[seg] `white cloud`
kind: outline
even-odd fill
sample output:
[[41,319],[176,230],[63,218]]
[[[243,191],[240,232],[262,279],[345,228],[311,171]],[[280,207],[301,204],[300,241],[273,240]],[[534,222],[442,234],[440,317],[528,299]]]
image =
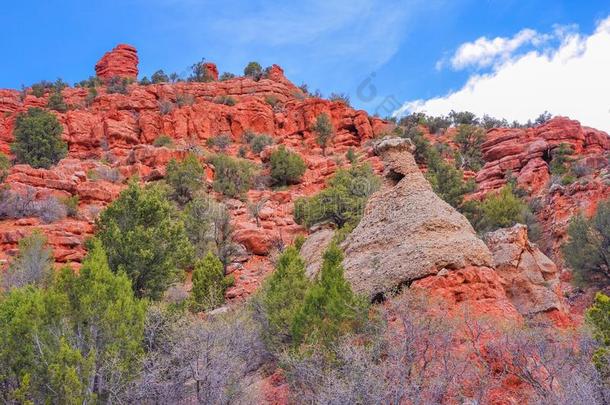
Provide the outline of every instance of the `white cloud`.
[[481,68],[490,66],[501,61],[507,60],[518,49],[526,45],[539,46],[550,39],[550,35],[541,34],[531,29],[525,29],[516,34],[512,38],[500,37],[489,39],[485,37],[481,37],[474,41],[462,44],[451,59],[451,65],[456,69],[462,69],[469,66],[473,66]]
[[587,36],[564,29],[560,45],[553,49],[531,51],[525,54],[508,59],[494,67],[490,73],[472,75],[462,89],[446,95],[426,100],[415,100],[407,102],[393,114],[402,115],[411,112],[424,112],[437,115],[446,114],[451,110],[468,110],[480,115],[486,114],[510,120],[526,121],[546,110],[555,115],[564,115],[579,120],[584,124],[610,132],[610,81],[608,75],[610,71],[610,17],[598,23],[595,33]]

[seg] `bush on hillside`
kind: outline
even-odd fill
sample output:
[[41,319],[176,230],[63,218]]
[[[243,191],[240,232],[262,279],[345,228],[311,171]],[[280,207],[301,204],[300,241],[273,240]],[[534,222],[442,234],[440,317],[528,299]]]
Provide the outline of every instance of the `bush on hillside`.
[[179,162],[173,159],[167,164],[166,171],[166,181],[171,189],[171,198],[179,204],[183,205],[191,201],[196,194],[203,188],[203,182],[204,170],[196,155],[190,153],[183,160]]
[[36,286],[44,286],[51,280],[53,272],[53,256],[52,251],[47,245],[47,238],[40,231],[36,231],[29,236],[22,238],[19,242],[19,250],[18,255],[14,258],[5,272],[0,275],[0,291],[8,291],[14,288],[20,288],[27,285]]
[[262,66],[257,62],[253,61],[248,63],[248,64],[244,69],[244,76],[253,78],[253,79],[257,80],[262,76],[263,72]]
[[53,114],[38,108],[30,108],[27,112],[18,115],[15,123],[14,136],[14,141],[11,145],[11,150],[15,157],[18,163],[24,163],[36,168],[48,168],[56,164],[67,155],[67,144],[60,138],[64,128]]
[[289,151],[282,145],[270,155],[271,176],[276,184],[281,186],[299,183],[307,167],[303,159],[299,154]]
[[483,129],[472,125],[460,124],[458,128],[458,132],[455,137],[454,140],[458,147],[458,151],[457,158],[462,169],[477,171],[482,167],[485,162],[484,161],[481,148],[486,139],[486,134]]
[[205,59],[200,60],[202,61],[196,63],[191,66],[191,75],[187,79],[187,81],[192,82],[210,82],[214,80],[214,76],[212,74],[209,70],[205,63]]
[[236,198],[241,197],[251,188],[254,174],[254,166],[249,161],[233,158],[223,154],[214,156],[210,161],[214,165],[215,173],[213,187],[215,191],[223,194],[229,197]]
[[211,310],[220,306],[224,303],[224,296],[226,287],[224,279],[224,271],[222,262],[212,253],[208,253],[203,259],[198,261],[195,265],[192,275],[191,306],[191,310],[195,312],[206,311]]
[[10,172],[11,164],[10,159],[4,154],[0,152],[0,183],[4,182],[8,176]]
[[428,156],[427,161],[428,169],[426,177],[439,197],[452,206],[457,209],[462,205],[465,195],[475,190],[475,185],[473,181],[464,181],[463,173],[450,164],[444,161],[435,149],[430,149],[427,154]]
[[154,72],[151,77],[151,82],[154,84],[166,83],[170,81],[169,77],[163,70],[159,70],[155,72]]
[[292,324],[297,313],[300,309],[304,300],[305,294],[310,284],[305,272],[305,263],[295,247],[288,247],[278,258],[274,271],[264,284],[257,299],[266,327],[265,334],[266,339],[272,346],[285,345],[292,343]]
[[295,201],[294,216],[297,223],[310,227],[317,223],[328,221],[335,223],[339,228],[348,224],[355,225],[359,222],[366,203],[371,194],[379,188],[380,180],[373,172],[369,165],[352,166],[348,169],[339,169],[327,183],[327,187],[315,196],[307,198],[300,198]]
[[253,153],[259,154],[267,147],[273,144],[274,142],[273,138],[268,135],[264,134],[256,135],[252,134],[252,135],[248,137],[247,141]]
[[161,187],[155,185],[143,188],[133,179],[126,190],[101,213],[97,221],[97,235],[107,253],[110,267],[116,273],[125,272],[132,281],[134,292],[138,297],[147,297],[158,300],[170,284],[179,279],[182,270],[191,263],[193,248],[186,234],[183,222]]
[[323,259],[319,275],[311,287],[307,289],[302,304],[293,319],[291,327],[292,338],[295,344],[310,343],[321,343],[328,346],[336,342],[340,336],[357,330],[367,320],[367,306],[364,300],[354,294],[349,284],[343,275],[344,271],[342,264],[343,254],[340,248],[332,243],[323,254]]
[[568,241],[563,247],[563,252],[565,260],[570,267],[574,270],[579,281],[589,281],[593,279],[598,275],[602,275],[606,277],[610,277],[610,199],[599,203],[595,215],[590,219],[586,219],[583,215],[578,215],[573,218],[568,228]]
[[222,152],[223,152],[231,145],[232,141],[231,136],[227,134],[221,134],[214,136],[207,140],[207,147],[214,148]]
[[316,117],[316,122],[313,127],[313,130],[316,134],[316,140],[318,144],[322,149],[324,154],[329,141],[333,135],[334,131],[329,115],[325,113],[323,113]]

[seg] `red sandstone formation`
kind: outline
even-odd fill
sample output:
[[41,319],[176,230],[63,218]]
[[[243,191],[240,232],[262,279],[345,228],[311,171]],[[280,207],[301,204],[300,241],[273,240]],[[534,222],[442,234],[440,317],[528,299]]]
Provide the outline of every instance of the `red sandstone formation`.
[[98,77],[104,80],[107,80],[113,77],[117,77],[133,79],[137,79],[138,73],[138,63],[139,61],[136,49],[129,45],[121,44],[116,46],[113,50],[108,52],[99,60],[95,66],[95,70]]
[[[254,291],[271,267],[268,260],[255,256],[268,254],[281,243],[289,243],[296,234],[306,231],[294,222],[291,209],[295,198],[317,192],[339,166],[348,164],[343,155],[349,147],[362,148],[365,142],[384,132],[387,126],[386,122],[340,103],[305,96],[300,89],[286,79],[281,68],[275,64],[269,69],[268,76],[257,81],[247,78],[237,78],[220,82],[163,84],[143,86],[135,84],[129,86],[128,94],[108,94],[103,86],[98,89],[98,96],[89,106],[84,102],[89,90],[82,88],[67,88],[62,91],[66,102],[75,107],[64,113],[55,113],[64,127],[63,137],[69,147],[68,157],[49,170],[31,168],[25,165],[14,165],[6,182],[15,192],[33,188],[36,198],[78,196],[80,200],[78,216],[73,219],[40,226],[37,219],[0,221],[0,260],[5,262],[15,253],[18,239],[39,227],[46,233],[59,263],[80,262],[85,252],[82,241],[92,234],[96,214],[119,195],[127,178],[137,174],[143,180],[161,179],[165,173],[165,166],[171,158],[180,158],[190,150],[206,150],[206,140],[219,134],[229,134],[233,141],[227,153],[236,156],[246,131],[269,134],[277,144],[283,144],[303,155],[308,167],[302,183],[285,191],[253,190],[247,194],[250,201],[266,200],[260,219],[260,228],[249,214],[245,203],[237,200],[225,200],[232,214],[236,239],[252,255],[246,262],[234,264],[231,268],[238,282],[228,293],[228,297],[240,297]],[[22,99],[18,91],[0,89],[0,151],[9,155],[16,115],[32,107],[45,107],[48,95],[40,98],[29,95]],[[103,79],[115,76],[132,77],[137,76],[137,56],[134,48],[121,45],[104,56],[95,69]],[[324,157],[318,147],[311,127],[320,113],[327,113],[331,117],[336,134]],[[175,143],[172,148],[152,146],[153,142],[162,134],[171,137]],[[236,99],[236,106],[215,103],[216,97],[228,95]],[[161,102],[169,102],[173,107],[168,114],[161,114],[160,107]],[[209,185],[213,178],[213,168],[207,167],[206,179]],[[278,101],[274,107],[265,101],[266,96],[274,96]],[[378,167],[378,162],[363,149],[365,158]],[[260,163],[261,158],[249,152],[247,158]],[[216,76],[217,70],[214,64],[208,64],[208,69]]]

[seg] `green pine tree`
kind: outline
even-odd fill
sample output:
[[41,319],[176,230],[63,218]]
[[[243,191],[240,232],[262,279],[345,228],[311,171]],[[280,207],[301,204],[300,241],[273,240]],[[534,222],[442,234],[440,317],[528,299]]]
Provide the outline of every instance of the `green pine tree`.
[[51,113],[38,108],[30,108],[27,112],[19,115],[16,120],[14,132],[14,141],[11,145],[11,151],[15,155],[17,162],[27,164],[35,168],[48,168],[57,163],[67,155],[67,145],[61,138],[63,128],[55,116]]
[[210,310],[218,307],[224,303],[225,287],[223,265],[221,261],[213,253],[208,253],[204,259],[197,262],[194,268],[192,275],[191,310],[195,312],[206,310]]
[[610,377],[610,297],[602,293],[597,293],[595,297],[594,303],[586,312],[586,322],[593,328],[593,336],[600,345],[593,356],[593,362],[604,378]]
[[273,344],[288,343],[291,339],[291,325],[304,300],[305,294],[310,285],[305,273],[305,262],[300,256],[296,248],[291,246],[286,249],[280,256],[276,265],[275,270],[263,286],[261,293],[261,305],[268,323],[268,327],[266,331],[267,339]]
[[168,286],[179,278],[182,270],[192,262],[193,248],[186,234],[183,223],[172,204],[168,199],[164,190],[158,186],[152,186],[141,188],[135,180],[130,182],[129,187],[120,194],[119,198],[107,207],[97,221],[98,235],[107,253],[110,267],[116,273],[125,272],[132,281],[136,296],[159,299]]
[[319,276],[312,286],[306,292],[303,303],[292,322],[292,334],[295,343],[321,343],[327,345],[331,344],[341,335],[354,331],[363,321],[366,314],[366,306],[363,301],[353,293],[349,284],[344,277],[342,264],[343,254],[339,247],[333,242],[323,255],[323,261]]

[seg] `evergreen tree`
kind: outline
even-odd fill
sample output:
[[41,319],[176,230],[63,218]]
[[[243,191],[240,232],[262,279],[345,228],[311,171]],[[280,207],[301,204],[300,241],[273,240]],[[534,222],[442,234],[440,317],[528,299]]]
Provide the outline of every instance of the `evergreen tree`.
[[579,281],[584,281],[589,280],[597,274],[602,274],[606,277],[610,277],[610,199],[598,204],[597,210],[594,216],[591,220],[587,220],[584,216],[578,215],[572,219],[568,228],[568,241],[563,248],[563,253],[566,261],[575,272]]
[[188,154],[180,163],[174,159],[170,160],[166,168],[166,181],[172,189],[171,197],[182,206],[192,200],[195,194],[203,188],[203,182],[204,170],[202,165],[194,154]]
[[159,299],[168,286],[178,278],[181,269],[190,264],[194,250],[185,232],[184,225],[175,209],[168,199],[164,190],[158,186],[140,187],[134,179],[114,202],[101,214],[97,222],[98,236],[107,252],[110,268],[116,273],[125,272],[132,281],[135,294],[139,297],[149,297],[153,299]]
[[14,132],[14,141],[11,145],[11,151],[15,155],[17,162],[28,164],[35,168],[48,168],[57,163],[67,154],[67,144],[60,138],[64,128],[53,114],[38,108],[30,108],[27,112],[19,115],[16,120]]
[[305,172],[307,167],[305,163],[300,155],[289,151],[282,145],[270,155],[271,175],[276,184],[281,185],[295,184],[298,183]]
[[379,188],[380,180],[373,172],[369,165],[352,166],[348,169],[339,169],[328,182],[326,188],[316,195],[308,198],[300,198],[295,201],[294,216],[297,223],[309,226],[326,221],[333,221],[339,228],[348,224],[355,226],[359,222],[366,203],[371,194]]
[[295,247],[288,247],[279,257],[274,272],[265,283],[261,292],[261,304],[268,326],[266,330],[267,339],[273,344],[284,343],[289,343],[291,339],[291,327],[294,319],[303,302],[305,295],[310,283],[305,273],[305,263]]
[[257,62],[253,61],[248,63],[248,64],[244,69],[244,75],[255,79],[259,79],[262,75],[262,66]]
[[229,197],[235,198],[243,196],[251,187],[254,169],[252,165],[249,161],[241,159],[236,159],[223,154],[213,157],[211,161],[214,166],[215,172],[213,187],[215,191],[219,192]]
[[343,255],[339,247],[333,242],[325,252],[319,276],[311,287],[307,290],[301,307],[294,318],[291,329],[293,337],[295,343],[321,343],[327,345],[335,341],[340,335],[353,331],[362,323],[366,316],[366,305],[353,293],[349,284],[344,278],[342,265]]
[[322,148],[323,154],[325,154],[326,148],[330,139],[332,136],[334,131],[329,115],[325,113],[323,113],[317,116],[315,125],[313,126],[313,130],[316,134],[316,140],[319,146]]
[[595,352],[592,359],[594,364],[606,380],[610,375],[610,297],[600,292],[596,294],[593,305],[586,311],[586,322],[593,328],[593,336],[600,346]]
[[437,195],[449,204],[455,208],[459,208],[462,204],[465,195],[473,191],[475,187],[474,182],[470,181],[464,181],[462,172],[441,159],[436,150],[430,150],[428,160],[428,171],[425,176],[432,186]]
[[458,128],[458,132],[455,137],[454,140],[458,147],[457,159],[461,162],[461,167],[464,169],[477,171],[483,166],[484,162],[481,148],[486,139],[486,133],[482,128],[471,125],[461,124]]
[[68,110],[68,106],[65,102],[64,98],[60,90],[56,90],[51,93],[48,100],[47,108],[60,112],[64,113]]
[[145,303],[134,298],[128,278],[123,274],[115,275],[110,270],[103,250],[99,242],[94,241],[78,275],[68,268],[62,270],[48,290],[29,286],[11,290],[0,303],[0,388],[0,399],[8,404],[16,398],[19,402],[77,404],[96,402],[108,403],[117,402],[129,382],[136,376],[143,350]]
[[224,271],[222,262],[212,253],[208,253],[206,257],[202,260],[197,262],[194,268],[192,275],[191,308],[194,312],[211,310],[220,306],[224,303],[225,284],[224,279]]

